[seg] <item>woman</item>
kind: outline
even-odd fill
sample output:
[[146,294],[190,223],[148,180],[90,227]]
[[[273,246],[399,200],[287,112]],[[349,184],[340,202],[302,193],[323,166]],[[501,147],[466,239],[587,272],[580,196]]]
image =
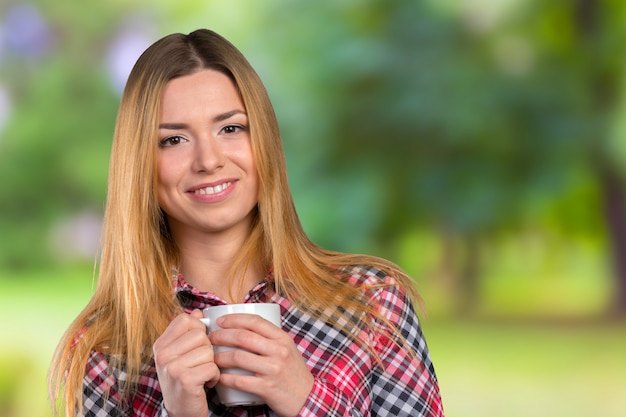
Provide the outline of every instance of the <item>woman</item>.
[[[380,258],[331,252],[314,245],[303,232],[288,187],[285,162],[277,121],[263,84],[242,54],[224,38],[206,29],[186,35],[173,34],[158,41],[142,54],[130,75],[120,105],[112,149],[98,284],[95,294],[61,340],[51,367],[51,398],[55,408],[60,404],[67,415],[165,416],[366,415],[443,416],[436,375],[412,304],[417,298],[410,279],[395,265]],[[224,329],[207,336],[198,311],[214,304],[267,302],[281,304],[282,329],[253,315],[230,315],[219,325]],[[217,382],[259,395],[267,404],[263,406],[226,408],[219,403],[214,387]],[[249,352],[213,354],[212,345],[236,346]],[[224,374],[219,369],[240,367],[255,373],[248,377]]]

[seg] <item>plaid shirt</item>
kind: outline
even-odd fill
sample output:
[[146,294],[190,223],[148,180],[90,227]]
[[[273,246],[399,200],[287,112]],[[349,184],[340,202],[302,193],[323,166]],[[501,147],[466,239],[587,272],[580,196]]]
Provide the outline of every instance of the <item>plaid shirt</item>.
[[[388,283],[392,285],[367,291],[369,298],[378,302],[382,315],[400,330],[412,352],[400,348],[384,335],[390,332],[383,323],[378,323],[379,328],[375,335],[368,336],[370,346],[380,356],[380,362],[373,358],[371,352],[361,347],[335,328],[298,309],[289,301],[274,292],[271,275],[253,288],[245,299],[246,303],[276,303],[281,305],[282,329],[291,335],[314,378],[314,385],[299,415],[304,416],[385,416],[437,417],[444,416],[436,376],[421,328],[410,301],[389,276],[374,268],[358,267],[351,271],[351,281],[354,285]],[[146,364],[136,391],[130,399],[122,399],[118,390],[126,375],[123,370],[109,368],[106,355],[92,351],[88,361],[83,387],[84,416],[168,416],[164,406],[154,363]],[[200,292],[190,286],[179,276],[176,285],[177,296],[186,311],[226,303],[215,295]],[[276,416],[267,406],[239,407],[226,408],[219,403],[214,389],[207,389],[209,416]]]

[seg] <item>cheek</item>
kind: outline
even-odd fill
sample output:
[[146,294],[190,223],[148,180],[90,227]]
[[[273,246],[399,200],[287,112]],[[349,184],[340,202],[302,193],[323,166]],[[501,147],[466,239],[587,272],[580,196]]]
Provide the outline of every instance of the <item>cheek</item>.
[[228,159],[246,173],[248,180],[254,182],[255,186],[259,182],[256,163],[250,143],[246,143],[245,145],[241,144],[228,150]]
[[171,184],[176,176],[176,164],[171,163],[171,159],[164,156],[159,156],[157,159],[157,167],[156,171],[157,175],[157,183],[159,188],[163,185]]
[[169,164],[167,162],[164,158],[159,158],[157,161],[157,168],[156,172],[157,178],[157,194],[160,206],[163,202],[163,201],[167,194],[169,189],[175,184],[176,173],[175,170],[175,165]]
[[252,154],[250,153],[246,166],[248,175],[258,193],[258,190],[260,181],[258,172],[257,165]]
[[237,160],[239,165],[245,169],[248,174],[256,176],[257,174],[256,164],[253,152],[250,144],[248,143],[246,146],[239,149],[233,154],[233,158]]
[[259,175],[256,164],[252,162],[251,166],[251,170],[250,175],[254,181],[254,185],[258,193],[260,185],[260,180]]
[[167,176],[163,171],[159,164],[157,168],[157,173],[156,171],[157,179],[157,189],[159,197],[160,200],[161,196],[161,195],[163,191],[163,187],[165,183]]

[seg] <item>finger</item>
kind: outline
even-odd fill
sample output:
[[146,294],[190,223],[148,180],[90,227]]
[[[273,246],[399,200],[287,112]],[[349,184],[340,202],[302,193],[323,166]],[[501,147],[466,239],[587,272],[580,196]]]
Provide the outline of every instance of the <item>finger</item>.
[[241,349],[231,349],[215,354],[214,359],[215,362],[220,369],[239,368],[249,371],[259,376],[264,375],[272,375],[280,369],[280,366],[276,366],[272,359]]
[[204,316],[201,310],[197,309],[194,309],[189,315],[195,318],[203,318]]
[[175,358],[186,354],[198,348],[205,348],[207,352],[212,352],[212,346],[204,327],[200,322],[200,326],[193,326],[194,328],[187,330],[189,326],[182,324],[178,325],[174,324],[170,326],[168,334],[164,333],[153,345],[153,350],[155,361],[158,365],[163,365],[168,363]]
[[155,353],[159,352],[163,354],[179,355],[201,346],[212,346],[210,341],[204,329],[193,329],[182,332],[180,332],[176,338],[166,337],[159,338],[154,344],[153,349]]
[[161,343],[167,345],[178,339],[183,334],[194,329],[205,330],[204,324],[196,317],[185,313],[181,313],[172,320],[159,339],[161,339]]
[[167,364],[175,363],[179,365],[184,367],[191,368],[207,363],[214,363],[214,353],[213,348],[209,345],[203,345],[184,352],[183,354],[171,357],[171,360]]
[[280,334],[284,333],[280,327],[258,315],[246,313],[234,313],[222,316],[217,319],[216,324],[220,327],[225,329],[228,328],[233,328],[246,329],[268,338],[279,337]]
[[219,367],[213,362],[202,363],[192,367],[187,367],[184,359],[180,358],[171,363],[163,369],[164,374],[164,378],[170,378],[175,381],[183,387],[191,388],[194,387],[200,387],[204,385],[213,386],[218,382],[220,373]]
[[233,328],[229,329],[224,329],[213,332],[209,335],[209,340],[213,346],[226,346],[249,351],[259,355],[270,355],[276,347],[277,343],[277,339],[269,339],[249,330],[237,328]]
[[219,383],[225,386],[247,392],[258,395],[262,397],[265,393],[264,386],[256,376],[237,375],[221,373],[219,379]]
[[214,354],[212,346],[206,336],[196,331],[199,336],[195,336],[188,332],[186,337],[180,339],[175,343],[161,347],[155,345],[153,349],[155,364],[159,367],[165,367],[175,362],[184,363],[186,367],[192,367],[205,362],[213,362],[214,358]]

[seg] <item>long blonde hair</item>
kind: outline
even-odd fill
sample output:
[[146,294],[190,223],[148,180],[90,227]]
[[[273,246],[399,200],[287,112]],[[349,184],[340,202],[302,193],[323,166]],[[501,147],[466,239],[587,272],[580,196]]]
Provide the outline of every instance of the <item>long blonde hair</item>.
[[204,69],[218,70],[231,77],[241,96],[249,118],[252,147],[260,180],[258,205],[250,234],[233,265],[231,276],[254,260],[273,270],[276,291],[288,298],[303,310],[337,324],[336,306],[351,312],[350,319],[341,326],[358,341],[354,328],[367,328],[371,321],[362,319],[368,314],[377,317],[376,306],[369,305],[362,289],[348,284],[338,271],[345,266],[364,264],[384,269],[412,296],[417,297],[409,278],[393,263],[374,257],[344,254],[325,250],[312,243],[304,232],[296,212],[288,185],[284,153],[276,116],[264,86],[254,70],[239,50],[224,38],[209,30],[198,30],[187,35],[172,34],[156,42],[141,55],[130,75],[120,103],[110,160],[107,201],[103,225],[102,250],[96,291],[88,304],[66,331],[53,358],[50,374],[50,398],[56,413],[65,408],[66,415],[75,415],[82,407],[82,385],[87,359],[93,349],[109,354],[111,366],[125,370],[129,382],[120,388],[125,395],[130,394],[143,366],[151,360],[151,346],[167,326],[173,315],[182,310],[173,294],[172,269],[179,261],[178,251],[168,232],[166,219],[158,204],[156,171],[157,133],[162,91],[170,80]]

